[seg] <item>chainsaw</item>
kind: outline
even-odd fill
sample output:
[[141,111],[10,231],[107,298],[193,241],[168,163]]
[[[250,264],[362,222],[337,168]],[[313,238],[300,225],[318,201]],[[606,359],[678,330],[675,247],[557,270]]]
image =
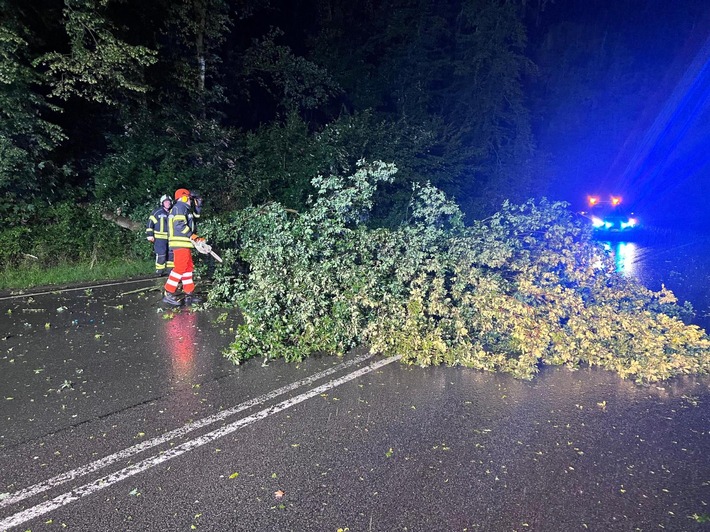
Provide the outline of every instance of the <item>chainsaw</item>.
[[192,243],[194,247],[199,253],[204,254],[208,254],[215,258],[219,263],[223,262],[222,258],[216,253],[213,251],[211,246],[204,241],[194,241],[193,239]]

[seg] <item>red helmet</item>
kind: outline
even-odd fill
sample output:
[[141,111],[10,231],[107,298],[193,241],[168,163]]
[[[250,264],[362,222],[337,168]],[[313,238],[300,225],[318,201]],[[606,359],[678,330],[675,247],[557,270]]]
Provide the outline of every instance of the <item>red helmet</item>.
[[190,197],[190,191],[186,189],[182,188],[175,191],[174,198],[177,201],[186,196]]

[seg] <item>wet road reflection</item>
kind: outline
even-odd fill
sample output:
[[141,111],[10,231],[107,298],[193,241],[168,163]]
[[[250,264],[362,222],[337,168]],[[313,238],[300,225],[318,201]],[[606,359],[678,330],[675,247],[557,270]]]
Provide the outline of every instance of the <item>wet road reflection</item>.
[[172,379],[178,381],[189,380],[194,377],[195,369],[195,335],[197,323],[197,315],[189,311],[184,312],[179,312],[172,318],[164,321],[164,327],[162,328],[163,338],[163,342],[168,348],[171,363],[172,373]]
[[148,279],[143,293],[120,286],[41,294],[25,297],[5,296],[0,302],[0,409],[3,421],[0,425],[0,449],[87,422],[123,412],[136,406],[160,400],[166,402],[174,418],[189,419],[200,406],[195,393],[203,384],[233,373],[236,367],[221,355],[231,337],[227,331],[233,324],[230,318],[215,326],[216,312],[195,313],[185,310],[171,316],[159,306],[159,298]]
[[636,243],[632,242],[614,242],[604,241],[603,244],[605,249],[613,255],[617,271],[630,276],[634,276],[637,271],[637,259],[638,247]]
[[602,246],[613,256],[617,271],[637,279],[644,285],[653,290],[659,290],[663,284],[675,293],[680,302],[689,301],[695,310],[694,323],[710,331],[710,235],[695,233],[685,234],[679,231],[646,236],[634,241],[601,241]]

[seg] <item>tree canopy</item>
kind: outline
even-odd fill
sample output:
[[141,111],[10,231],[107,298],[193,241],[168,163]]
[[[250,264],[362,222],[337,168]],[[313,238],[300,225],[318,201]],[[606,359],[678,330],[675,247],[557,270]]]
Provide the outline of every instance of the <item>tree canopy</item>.
[[[411,182],[430,181],[457,199],[470,220],[496,211],[504,200],[520,201],[545,193],[562,178],[549,175],[570,151],[553,154],[555,138],[581,138],[589,129],[579,115],[612,94],[617,108],[634,106],[629,97],[645,90],[658,65],[634,48],[620,20],[587,11],[582,1],[560,6],[548,1],[452,0],[420,0],[360,2],[311,0],[284,5],[262,0],[200,0],[141,2],[134,0],[2,0],[3,21],[0,36],[0,98],[2,102],[0,192],[13,198],[9,225],[28,224],[27,214],[45,201],[89,201],[139,215],[162,193],[179,184],[221,193],[210,203],[220,211],[267,201],[282,201],[298,210],[312,191],[309,178],[320,173],[351,171],[360,157],[396,161],[399,171],[394,182],[383,189],[386,200],[372,215],[388,223],[401,216]],[[626,118],[617,113],[611,135],[623,136]],[[629,12],[632,2],[607,2],[614,13]],[[651,50],[661,62],[673,56],[667,48]],[[685,31],[688,21],[669,14],[675,28]],[[699,13],[700,3],[688,0],[688,10]],[[649,10],[637,14],[653,25]]]

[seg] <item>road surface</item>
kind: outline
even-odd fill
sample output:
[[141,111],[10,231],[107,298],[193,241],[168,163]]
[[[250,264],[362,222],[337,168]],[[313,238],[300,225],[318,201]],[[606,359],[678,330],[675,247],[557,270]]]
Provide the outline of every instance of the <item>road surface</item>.
[[600,370],[545,369],[532,383],[460,368],[416,368],[359,351],[340,357],[317,357],[296,365],[256,359],[235,367],[220,355],[233,337],[235,317],[215,311],[169,315],[158,311],[159,294],[152,280],[0,299],[0,530],[271,531],[432,531],[709,530],[710,505],[710,379],[682,378],[660,386],[641,387]]

